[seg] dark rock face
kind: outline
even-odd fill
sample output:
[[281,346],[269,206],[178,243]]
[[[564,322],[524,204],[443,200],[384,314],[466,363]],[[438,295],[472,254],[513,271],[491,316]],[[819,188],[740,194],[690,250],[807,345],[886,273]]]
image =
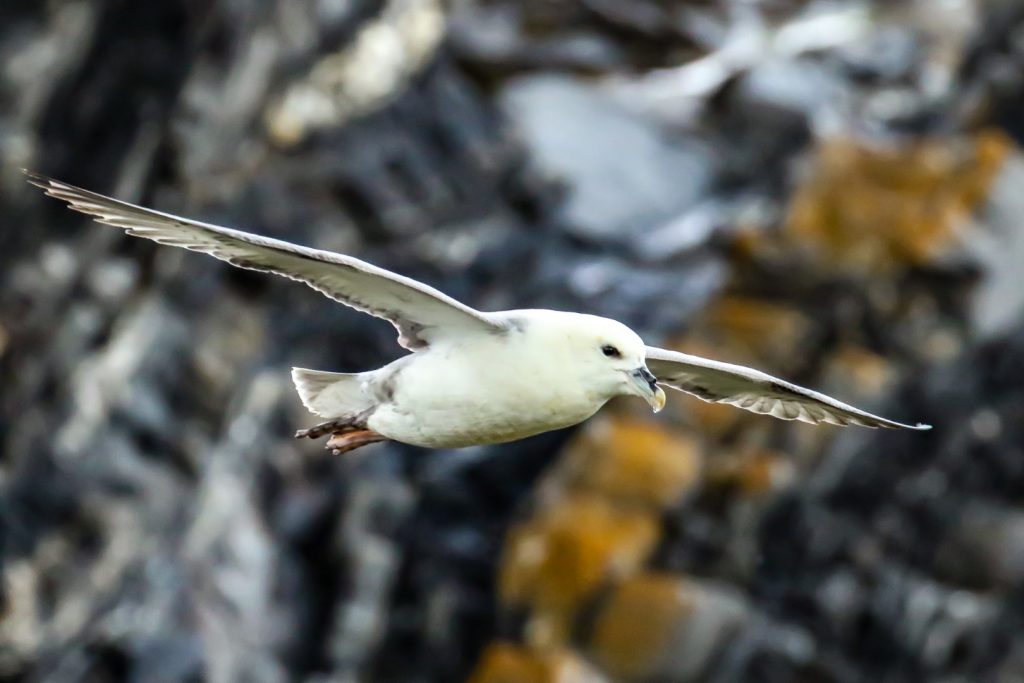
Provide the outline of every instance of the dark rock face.
[[891,680],[930,680],[952,675],[977,680],[1004,675],[1016,665],[1007,657],[1015,646],[1014,626],[1020,617],[1016,595],[1020,586],[1019,504],[1023,470],[1020,459],[1020,383],[1008,379],[1024,358],[1024,337],[1018,334],[986,344],[928,378],[914,402],[943,422],[920,443],[899,434],[880,435],[831,473],[779,500],[762,521],[758,540],[761,562],[750,589],[763,598],[767,611],[816,635],[822,657],[833,658],[853,675]]
[[[484,0],[446,4],[433,0],[7,3],[0,10],[0,680],[25,681],[545,680],[788,681],[1016,680],[1024,661],[1024,445],[1024,346],[1020,230],[1021,12],[1010,3],[919,3],[869,12],[859,4],[773,3],[757,10],[734,2]],[[566,430],[507,445],[437,454],[389,443],[334,460],[290,435],[310,422],[287,380],[289,366],[366,370],[398,356],[392,328],[293,284],[131,238],[82,220],[25,185],[20,166],[157,208],[352,254],[428,282],[478,308],[555,307],[611,315],[652,339],[749,363],[937,427],[928,435],[797,429],[765,419],[747,420],[676,394],[654,437],[619,405],[595,423],[605,442]],[[638,543],[617,515],[634,515],[636,503],[614,499],[616,481],[638,496],[675,476],[686,485],[637,517],[647,543],[625,563],[609,561],[555,616],[538,600],[513,601],[505,583],[579,586],[584,572]],[[519,530],[554,530],[567,554],[521,572],[512,552]],[[602,484],[561,480],[566,463],[598,465]],[[619,533],[614,539],[567,523],[580,509]],[[678,450],[693,469],[675,470],[650,454]]]

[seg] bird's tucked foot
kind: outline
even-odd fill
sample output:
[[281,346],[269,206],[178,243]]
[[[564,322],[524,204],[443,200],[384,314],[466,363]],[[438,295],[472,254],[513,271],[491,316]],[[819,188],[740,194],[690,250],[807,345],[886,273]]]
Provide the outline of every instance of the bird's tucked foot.
[[303,438],[318,439],[329,434],[342,434],[350,432],[365,430],[366,428],[364,421],[360,420],[354,420],[350,418],[339,418],[318,424],[310,428],[297,431],[294,437],[299,439]]
[[337,455],[351,451],[366,445],[388,440],[387,438],[367,428],[365,414],[362,415],[343,417],[324,422],[307,429],[297,431],[294,437],[317,439],[330,434],[330,437],[326,443],[326,448]]
[[389,439],[371,430],[362,429],[364,430],[333,433],[326,443],[326,448],[332,450],[333,455],[339,455],[370,444],[389,440]]

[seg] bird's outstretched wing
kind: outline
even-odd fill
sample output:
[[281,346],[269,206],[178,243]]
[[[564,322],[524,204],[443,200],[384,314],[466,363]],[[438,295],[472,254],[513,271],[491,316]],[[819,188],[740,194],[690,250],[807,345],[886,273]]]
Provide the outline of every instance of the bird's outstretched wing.
[[138,206],[82,189],[30,171],[25,171],[31,183],[43,189],[47,195],[67,202],[72,209],[91,216],[99,222],[124,229],[128,234],[208,254],[242,268],[273,273],[304,283],[333,299],[356,309],[390,321],[399,330],[399,344],[411,350],[426,347],[435,336],[466,331],[500,332],[504,330],[501,322],[469,307],[427,285],[349,256],[305,247],[274,239],[188,219]]
[[908,425],[876,416],[822,394],[773,377],[763,372],[737,365],[719,362],[660,348],[647,347],[646,358],[647,366],[661,384],[693,395],[708,402],[729,404],[746,410],[787,420],[798,420],[812,424],[825,423],[844,426],[852,424],[875,428],[879,427],[923,430],[930,429],[929,424]]

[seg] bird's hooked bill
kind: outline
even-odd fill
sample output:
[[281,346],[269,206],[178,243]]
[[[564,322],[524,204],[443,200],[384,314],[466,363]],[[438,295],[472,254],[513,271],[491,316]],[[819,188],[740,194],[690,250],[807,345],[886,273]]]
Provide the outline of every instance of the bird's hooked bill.
[[634,371],[631,375],[633,379],[640,391],[641,396],[645,398],[652,408],[653,412],[657,413],[661,411],[665,405],[666,401],[666,397],[665,393],[658,384],[654,375],[645,367],[641,367]]

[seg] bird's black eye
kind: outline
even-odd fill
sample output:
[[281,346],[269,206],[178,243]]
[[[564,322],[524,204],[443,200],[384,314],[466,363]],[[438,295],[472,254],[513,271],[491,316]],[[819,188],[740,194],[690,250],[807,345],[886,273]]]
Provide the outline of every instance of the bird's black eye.
[[621,358],[621,354],[619,350],[614,346],[610,345],[604,345],[601,349],[602,353],[607,357],[616,358]]

